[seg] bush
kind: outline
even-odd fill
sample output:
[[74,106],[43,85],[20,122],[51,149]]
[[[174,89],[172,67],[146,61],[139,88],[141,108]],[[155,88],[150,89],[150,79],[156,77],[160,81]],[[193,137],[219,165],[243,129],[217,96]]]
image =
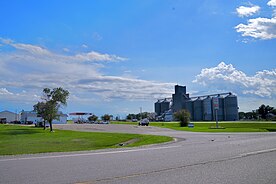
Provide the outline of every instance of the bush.
[[188,126],[188,125],[190,121],[190,115],[189,111],[188,111],[184,109],[183,109],[179,111],[174,113],[175,120],[176,119],[180,121],[180,125],[181,127],[185,127]]

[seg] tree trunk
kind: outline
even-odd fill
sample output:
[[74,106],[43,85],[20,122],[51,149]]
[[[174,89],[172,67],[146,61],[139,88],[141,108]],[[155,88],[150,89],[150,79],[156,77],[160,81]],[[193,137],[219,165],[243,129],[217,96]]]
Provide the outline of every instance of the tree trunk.
[[43,123],[44,129],[45,131],[46,127],[46,123],[45,120],[43,121],[44,125]]
[[50,132],[53,132],[52,125],[52,121],[49,121],[50,127]]

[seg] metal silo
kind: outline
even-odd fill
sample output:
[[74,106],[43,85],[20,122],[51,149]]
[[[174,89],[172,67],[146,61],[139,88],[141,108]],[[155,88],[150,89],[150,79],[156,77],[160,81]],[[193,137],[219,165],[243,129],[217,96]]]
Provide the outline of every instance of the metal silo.
[[193,101],[194,119],[193,117],[194,121],[202,121],[203,119],[203,113],[202,108],[203,110],[202,105],[202,99],[198,98],[197,99]]
[[[217,116],[219,121],[223,121],[225,118],[224,103],[224,98],[222,96],[218,95],[217,97],[213,97],[212,100],[212,104],[214,100],[214,98],[218,98],[219,108],[217,112]],[[217,120],[216,119],[215,115],[216,116],[215,110],[213,107],[213,120]]]
[[225,108],[225,120],[228,121],[237,121],[238,119],[238,105],[237,96],[234,95],[230,93],[229,95],[224,98]]
[[225,116],[224,103],[224,97],[219,95],[218,97],[219,103],[218,118],[219,121],[221,121],[225,120]]
[[165,113],[164,112],[169,110],[170,106],[170,101],[166,99],[164,99],[160,104],[161,114]]
[[207,121],[211,121],[212,119],[212,101],[210,97],[209,96],[205,98],[205,100],[204,98],[202,102],[203,106],[203,120]]
[[185,109],[190,112],[190,119],[193,120],[194,120],[193,109],[193,101],[192,100],[189,100],[185,101]]
[[161,104],[159,99],[154,105],[155,107],[155,112],[157,115],[158,117],[161,113]]

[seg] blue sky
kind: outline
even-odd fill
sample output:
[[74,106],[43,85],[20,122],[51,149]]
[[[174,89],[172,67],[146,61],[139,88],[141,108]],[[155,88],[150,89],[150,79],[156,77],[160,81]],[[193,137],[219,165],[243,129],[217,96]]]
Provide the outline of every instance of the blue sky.
[[0,5],[0,74],[0,110],[8,110],[12,111],[31,110],[34,103],[40,100],[42,89],[46,87],[52,88],[61,86],[71,92],[67,107],[62,110],[66,112],[82,111],[91,112],[101,115],[105,113],[118,114],[138,113],[141,107],[146,111],[154,111],[153,104],[158,98],[170,97],[173,92],[175,84],[186,85],[188,92],[192,95],[203,95],[209,93],[231,91],[238,95],[240,110],[249,111],[264,103],[276,107],[276,0],[256,1],[201,0],[197,1],[164,0],[96,1],[30,1],[1,0]]

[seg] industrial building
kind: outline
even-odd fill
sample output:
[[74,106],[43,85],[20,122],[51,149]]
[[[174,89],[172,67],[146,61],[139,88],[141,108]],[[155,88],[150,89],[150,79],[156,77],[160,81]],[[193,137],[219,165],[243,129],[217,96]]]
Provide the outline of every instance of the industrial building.
[[[34,111],[22,111],[21,114],[21,120],[20,120],[22,124],[33,124],[31,123],[37,124],[35,123],[41,122],[43,121],[42,117],[41,117]],[[64,114],[60,111],[58,111],[58,118],[53,120],[52,123],[53,124],[65,124],[67,123],[67,119],[68,115],[66,114]]]
[[5,111],[0,112],[0,123],[10,123],[15,121],[19,121],[20,117],[19,118],[19,114],[5,110]]
[[172,98],[159,99],[154,105],[156,115],[164,120],[169,118],[165,118],[167,114],[171,115],[173,113],[178,111],[182,109],[186,109],[190,112],[192,121],[211,121],[216,119],[216,114],[213,105],[215,97],[219,104],[218,105],[217,116],[219,121],[238,121],[238,103],[237,96],[232,94],[231,92],[225,93],[214,94],[192,97],[190,97],[186,92],[186,86],[182,86],[176,85],[174,94],[172,94]]

